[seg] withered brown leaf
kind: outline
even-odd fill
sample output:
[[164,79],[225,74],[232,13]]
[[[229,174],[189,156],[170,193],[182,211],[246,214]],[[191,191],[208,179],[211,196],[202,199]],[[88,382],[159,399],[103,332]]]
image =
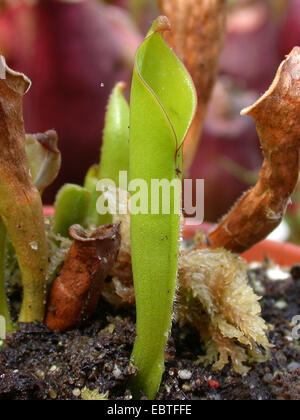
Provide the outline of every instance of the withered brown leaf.
[[234,252],[240,253],[245,251],[263,239],[275,228],[280,224],[285,213],[291,195],[296,187],[299,173],[300,121],[300,48],[296,46],[282,63],[270,88],[254,105],[242,111],[242,115],[251,115],[256,123],[264,158],[258,181],[254,187],[243,196],[229,213],[208,237],[213,248],[223,247]]
[[117,258],[120,246],[120,233],[118,224],[100,226],[91,235],[79,225],[75,225],[70,228],[70,236],[74,239],[60,274],[55,280],[52,286],[48,303],[48,309],[45,322],[48,327],[54,330],[63,331],[78,325],[85,321],[92,315],[95,310],[100,297],[104,281],[115,262]]

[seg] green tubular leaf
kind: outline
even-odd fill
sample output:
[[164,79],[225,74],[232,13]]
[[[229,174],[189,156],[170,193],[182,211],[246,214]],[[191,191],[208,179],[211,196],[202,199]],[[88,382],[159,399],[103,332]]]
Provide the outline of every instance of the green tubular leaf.
[[105,122],[99,174],[99,178],[102,179],[108,178],[114,181],[118,187],[119,171],[128,171],[129,165],[129,106],[123,94],[125,83],[119,81],[112,92],[108,104]]
[[84,185],[92,192],[91,206],[88,214],[88,223],[100,225],[113,221],[110,215],[100,216],[96,210],[96,202],[99,195],[95,186],[91,186],[91,182],[92,178],[103,179],[108,179],[113,180],[117,188],[119,185],[119,171],[128,171],[129,165],[129,106],[122,92],[126,86],[124,82],[118,82],[114,88],[109,99],[105,120],[100,165],[98,174],[91,168],[87,175],[86,182],[89,186]]
[[[129,146],[130,168],[130,180],[139,179],[145,180],[150,192],[151,180],[156,179],[160,180],[165,179],[171,181],[181,176],[179,170],[182,166],[181,147],[194,115],[196,107],[196,92],[192,81],[184,66],[163,40],[161,32],[170,29],[168,19],[160,16],[154,23],[146,39],[137,52],[132,84],[130,108],[130,142]],[[136,398],[142,390],[150,399],[154,398],[158,390],[164,368],[164,352],[171,324],[172,308],[176,284],[178,252],[178,247],[180,236],[180,192],[171,196],[171,214],[154,214],[145,214],[131,215],[131,251],[137,310],[137,336],[132,356],[132,360],[139,370],[137,376],[132,379],[132,390]]]
[[84,188],[90,191],[91,193],[95,191],[96,185],[99,179],[99,167],[98,165],[95,165],[91,166],[86,174],[84,182]]
[[99,165],[92,165],[85,176],[84,187],[86,189],[90,192],[90,197],[89,206],[85,220],[84,224],[87,226],[92,225],[99,225],[99,216],[96,210],[96,205],[99,194],[96,189],[97,188],[97,184],[99,180]]
[[54,231],[64,237],[69,237],[69,229],[73,224],[77,224],[84,225],[89,207],[90,201],[90,192],[86,189],[77,185],[73,184],[65,184],[60,190],[57,195],[55,205]]

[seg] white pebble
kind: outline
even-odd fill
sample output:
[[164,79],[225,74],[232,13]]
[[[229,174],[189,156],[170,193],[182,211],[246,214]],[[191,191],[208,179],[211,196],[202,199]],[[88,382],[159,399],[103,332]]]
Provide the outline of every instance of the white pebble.
[[278,309],[281,310],[285,309],[287,306],[287,302],[283,300],[280,300],[276,302],[274,306]]
[[191,379],[192,376],[192,372],[188,370],[179,370],[178,372],[178,376],[183,380],[187,380]]
[[270,280],[276,281],[280,281],[287,280],[290,276],[290,274],[289,273],[284,271],[278,267],[274,267],[267,270],[267,275]]
[[75,388],[72,392],[72,394],[76,397],[80,397],[81,395],[81,390],[79,388]]
[[122,372],[118,366],[116,365],[115,364],[112,374],[113,372],[114,377],[117,379],[121,377],[122,376]]

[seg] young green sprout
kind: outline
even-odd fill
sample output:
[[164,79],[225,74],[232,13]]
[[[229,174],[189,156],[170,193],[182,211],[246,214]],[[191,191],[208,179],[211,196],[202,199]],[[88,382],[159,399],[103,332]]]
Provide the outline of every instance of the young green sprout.
[[[138,50],[134,67],[130,105],[130,140],[129,144],[130,180],[145,180],[149,192],[154,180],[178,181],[181,186],[182,152],[182,145],[194,116],[197,102],[195,89],[191,78],[181,62],[163,40],[162,33],[171,29],[167,17],[159,17],[154,23],[145,40]],[[139,369],[131,384],[134,397],[140,397],[142,392],[150,399],[155,397],[159,387],[164,369],[164,353],[171,326],[173,303],[176,285],[179,242],[180,238],[181,188],[175,188],[170,193],[170,211],[166,214],[160,201],[156,214],[151,213],[151,201],[156,199],[149,194],[146,214],[131,214],[131,252],[137,310],[137,336],[132,355],[132,361]]]
[[[123,94],[125,86],[124,82],[118,82],[114,88],[109,99],[104,128],[102,149],[98,176],[98,180],[108,179],[114,182],[117,188],[119,186],[119,171],[128,171],[129,167],[129,106]],[[111,223],[112,219],[111,215],[98,215],[96,208],[96,202],[99,196],[99,192],[95,188],[92,194],[90,217],[89,221],[97,225]]]
[[84,182],[84,187],[90,194],[88,207],[84,222],[86,226],[93,225],[99,225],[99,216],[96,210],[96,206],[98,197],[97,186],[99,179],[99,165],[94,165],[89,168],[86,174]]
[[86,188],[73,184],[64,184],[56,196],[55,206],[54,227],[54,232],[59,234],[64,237],[69,237],[69,227],[75,224],[85,225],[85,221],[88,213],[90,202],[90,192]]

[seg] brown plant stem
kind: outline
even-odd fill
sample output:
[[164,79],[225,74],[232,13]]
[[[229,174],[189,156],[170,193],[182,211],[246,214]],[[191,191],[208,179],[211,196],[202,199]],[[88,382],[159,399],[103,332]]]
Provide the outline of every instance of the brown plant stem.
[[19,321],[24,322],[42,321],[44,317],[45,297],[46,291],[45,286],[47,262],[47,249],[42,206],[40,195],[33,183],[30,174],[29,167],[25,151],[25,133],[22,112],[22,104],[23,96],[30,87],[30,81],[22,74],[14,72],[5,65],[5,78],[0,80],[0,214],[17,255],[18,261],[22,276],[23,288],[23,301]]
[[48,327],[54,330],[63,331],[78,325],[85,321],[92,315],[95,310],[100,297],[105,279],[116,261],[120,246],[120,240],[119,225],[105,225],[98,228],[90,235],[79,225],[73,225],[70,229],[70,235],[74,240],[66,259],[60,275],[56,278],[52,286],[48,303],[48,308],[45,322]]
[[257,184],[241,198],[227,216],[225,216],[218,226],[209,236],[210,245],[214,248],[223,247],[233,252],[242,253],[264,238],[275,228],[279,225],[284,215],[291,195],[296,187],[300,167],[299,162],[300,130],[300,47],[295,47],[280,66],[271,87],[254,105],[242,111],[242,115],[251,115],[256,122],[258,135],[260,139],[264,160]]
[[193,161],[197,146],[200,137],[208,103],[216,78],[218,70],[218,63],[223,44],[225,32],[226,10],[226,0],[157,0],[161,11],[170,19],[173,30],[164,34],[166,40],[174,49],[186,66],[190,73],[196,86],[198,99],[198,106],[196,115],[184,144],[184,173],[187,173]]

